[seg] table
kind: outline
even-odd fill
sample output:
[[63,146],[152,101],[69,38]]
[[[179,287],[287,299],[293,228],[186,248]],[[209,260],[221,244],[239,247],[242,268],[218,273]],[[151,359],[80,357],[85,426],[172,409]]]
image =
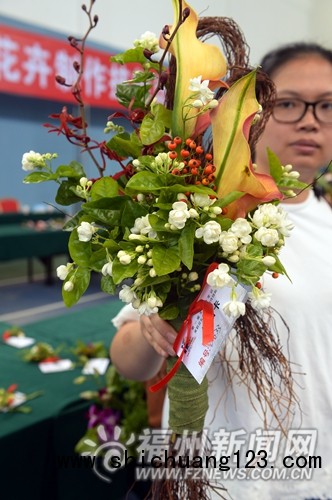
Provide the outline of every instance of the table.
[[[133,480],[133,468],[120,469],[112,483],[102,482],[91,469],[75,467],[61,468],[58,463],[58,457],[75,457],[74,449],[75,445],[85,432],[87,423],[85,415],[89,403],[80,399],[79,393],[84,390],[97,388],[92,381],[79,387],[72,382],[81,372],[81,367],[64,373],[42,374],[37,366],[23,361],[21,350],[12,348],[0,342],[0,386],[6,387],[13,383],[18,383],[18,389],[28,394],[38,390],[45,391],[42,396],[27,403],[33,410],[30,414],[0,414],[0,459],[1,497],[5,500],[16,500],[20,498],[32,498],[36,500],[82,500],[94,498],[118,500],[125,498],[125,494]],[[83,342],[102,340],[108,346],[115,331],[110,321],[124,303],[111,298],[109,303],[66,314],[56,318],[41,321],[21,327],[25,333],[39,341],[50,342],[54,347],[64,344],[74,346],[79,338]],[[0,333],[9,325],[0,323]]]
[[[64,254],[68,253],[68,241],[70,233],[59,229],[51,229],[37,230],[36,228],[18,224],[5,224],[0,226],[0,261],[4,261],[25,258],[29,259],[36,257],[42,261],[45,267],[46,279],[46,283],[50,284],[53,282],[52,273],[52,259],[54,255]],[[28,270],[29,279],[32,280],[32,268],[31,261]]]
[[31,212],[27,213],[19,212],[8,212],[0,213],[0,225],[7,224],[20,224],[25,223],[31,221],[38,221],[43,220],[41,221],[56,220],[60,220],[64,221],[66,214],[62,212],[56,210],[49,212]]

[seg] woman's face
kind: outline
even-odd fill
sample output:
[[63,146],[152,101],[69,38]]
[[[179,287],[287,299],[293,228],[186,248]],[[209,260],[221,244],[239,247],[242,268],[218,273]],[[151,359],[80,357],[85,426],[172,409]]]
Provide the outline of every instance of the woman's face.
[[[318,170],[328,164],[332,159],[332,125],[321,123],[315,118],[311,105],[302,119],[295,123],[279,123],[271,116],[261,137],[256,147],[256,162],[260,171],[268,171],[268,165],[266,149],[270,148],[279,158],[283,165],[290,164],[301,174],[301,180],[308,183],[312,182]],[[315,102],[323,99],[332,100],[332,64],[318,55],[313,54],[299,57],[284,64],[271,76],[276,86],[277,98],[295,98],[310,102]]]

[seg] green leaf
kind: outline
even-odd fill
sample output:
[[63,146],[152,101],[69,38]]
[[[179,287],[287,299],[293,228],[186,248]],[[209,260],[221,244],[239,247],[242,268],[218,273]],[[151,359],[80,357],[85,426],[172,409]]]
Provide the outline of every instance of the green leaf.
[[81,297],[87,289],[89,285],[90,279],[90,270],[86,268],[82,267],[78,267],[74,272],[69,274],[67,279],[65,282],[69,280],[73,276],[74,286],[73,290],[69,292],[64,290],[64,286],[62,289],[62,294],[63,300],[66,306],[70,307],[78,302]]
[[91,241],[87,242],[81,242],[78,237],[77,229],[74,229],[71,233],[69,240],[69,244],[68,246],[70,255],[73,261],[79,266],[88,267],[92,254]]
[[109,177],[103,177],[97,180],[92,186],[90,191],[91,195],[91,199],[94,201],[103,198],[110,198],[108,197],[118,196],[118,192],[119,190],[117,182],[113,178]]
[[158,313],[161,318],[165,320],[173,320],[179,317],[179,309],[176,305],[172,304],[170,304],[164,308]]
[[137,135],[134,133],[130,135],[127,133],[121,133],[123,134],[118,134],[111,138],[107,143],[107,147],[112,151],[123,157],[130,157],[137,158],[141,154],[142,144]]
[[164,122],[160,119],[154,116],[146,115],[143,120],[141,125],[140,132],[140,136],[141,140],[144,145],[149,145],[153,144],[159,140],[163,136],[165,132],[165,127]]
[[177,247],[171,247],[169,248],[163,245],[155,245],[152,250],[152,260],[153,266],[158,276],[162,276],[173,272],[179,268],[181,262],[178,251]]
[[95,201],[90,202],[86,203],[82,206],[84,213],[92,217],[95,222],[103,223],[106,226],[114,227],[115,226],[119,226],[121,222],[122,212],[125,204],[129,198],[124,196],[117,196],[110,198],[102,198]]
[[130,263],[126,265],[121,264],[118,259],[117,257],[113,262],[112,273],[115,284],[117,284],[121,283],[124,279],[133,277],[136,272],[137,272],[138,268],[138,264],[136,259],[134,260]]
[[129,228],[133,227],[136,219],[137,218],[145,216],[148,212],[147,208],[137,203],[130,199],[128,199],[124,205],[120,225]]
[[135,72],[132,79],[126,81],[126,83],[144,83],[148,81],[152,80],[156,78],[154,74],[152,72],[146,71],[135,71]]
[[137,62],[142,64],[146,64],[148,61],[146,57],[144,56],[143,51],[144,49],[141,47],[135,47],[137,48],[133,48],[129,49],[123,53],[117,54],[110,57],[110,60],[117,63],[122,64],[133,62]]
[[272,176],[276,183],[278,183],[283,175],[283,171],[281,163],[278,157],[271,149],[267,148],[267,154],[269,163],[270,171],[271,176]]
[[146,100],[148,96],[151,85],[131,84],[127,84],[118,84],[116,88],[116,96],[120,104],[127,108],[131,106],[132,109],[144,109]]
[[108,294],[113,295],[115,294],[116,290],[116,286],[111,276],[102,276],[101,283],[101,290]]
[[[100,248],[99,245],[97,250],[93,250],[89,262],[89,267],[93,270],[99,272],[100,272],[107,259],[106,250],[104,247]],[[93,244],[92,249],[96,246],[94,245]]]
[[184,265],[191,271],[193,265],[194,249],[194,239],[196,226],[193,221],[188,221],[182,231],[179,240],[179,248],[180,258]]
[[27,184],[34,183],[39,183],[56,179],[52,173],[41,171],[43,172],[33,172],[29,174],[24,178],[23,183]]
[[57,176],[57,178],[61,177],[65,177],[79,179],[86,176],[82,165],[76,161],[72,161],[69,165],[62,165],[57,168],[55,172]]
[[84,435],[78,442],[75,446],[75,452],[79,454],[88,453],[92,452],[91,451],[91,445],[89,444],[89,440],[94,443],[99,444],[99,437],[97,429],[97,427],[92,427],[94,428],[87,429],[87,430]]
[[63,227],[63,230],[67,231],[71,231],[72,230],[79,225],[80,220],[84,214],[83,215],[83,211],[79,210],[81,211],[78,212],[67,221],[66,222]]
[[172,112],[171,110],[166,108],[163,104],[159,103],[151,105],[151,110],[155,117],[163,122],[165,127],[166,128],[170,129],[171,128],[172,116]]
[[158,214],[150,214],[149,217],[149,222],[151,226],[155,231],[162,232],[166,232],[165,223],[167,223],[168,219],[167,217],[165,218],[162,217],[163,213],[159,210]]
[[253,260],[241,259],[237,266],[237,273],[243,280],[245,284],[252,284],[252,282],[255,282],[262,276],[266,269],[265,265],[262,262]]
[[260,257],[264,254],[263,253],[261,245],[259,245],[249,244],[246,249],[246,251],[249,257]]
[[214,206],[218,206],[222,208],[230,204],[240,198],[244,196],[246,194],[243,192],[238,191],[234,191],[227,194],[227,195],[221,198],[215,202]]
[[78,202],[83,200],[80,197],[75,194],[75,190],[77,185],[77,182],[73,180],[69,180],[65,181],[62,181],[62,182],[59,187],[55,198],[55,201],[59,204],[67,206]]
[[143,171],[137,173],[130,178],[126,186],[126,193],[134,192],[147,193],[152,193],[161,189],[166,186],[165,180],[165,176],[156,174],[151,172]]

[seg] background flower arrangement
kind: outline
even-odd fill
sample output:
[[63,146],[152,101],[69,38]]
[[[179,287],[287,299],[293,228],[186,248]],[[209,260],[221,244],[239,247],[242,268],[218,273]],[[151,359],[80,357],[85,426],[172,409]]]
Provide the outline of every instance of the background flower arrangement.
[[[113,441],[119,438],[122,443],[126,445],[131,454],[135,454],[138,436],[143,429],[148,427],[147,410],[144,385],[143,383],[128,380],[123,377],[111,366],[103,377],[99,376],[94,376],[98,389],[95,391],[86,391],[81,393],[81,397],[92,403],[88,410],[87,415],[88,423],[86,432],[79,441],[75,447],[75,451],[80,454],[84,454],[91,453],[91,446],[97,447],[104,443]],[[117,426],[121,431],[119,436],[115,435]]]

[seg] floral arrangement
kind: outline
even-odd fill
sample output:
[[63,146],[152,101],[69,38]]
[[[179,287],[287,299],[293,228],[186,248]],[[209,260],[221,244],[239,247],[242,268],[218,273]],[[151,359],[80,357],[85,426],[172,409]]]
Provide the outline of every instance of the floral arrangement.
[[13,326],[5,330],[2,335],[2,339],[5,341],[12,337],[25,337],[25,334],[20,327]]
[[85,365],[87,361],[93,358],[108,358],[108,353],[106,347],[102,341],[92,342],[86,343],[80,340],[78,340],[75,347],[71,348],[73,353],[77,359],[79,364]]
[[[223,305],[224,313],[236,320],[235,327],[239,333],[242,379],[251,378],[255,383],[258,401],[272,406],[278,398],[277,378],[281,380],[279,395],[292,397],[291,369],[269,327],[259,314],[270,305],[271,295],[263,291],[260,280],[265,272],[276,278],[286,272],[279,257],[280,251],[292,228],[287,215],[278,204],[283,197],[295,195],[292,190],[305,188],[290,165],[283,166],[270,151],[271,175],[261,174],[252,160],[251,149],[264,125],[271,96],[271,87],[263,81],[257,102],[256,81],[260,73],[248,67],[243,37],[236,25],[225,18],[200,18],[184,0],[173,0],[174,23],[164,27],[159,40],[150,32],[145,33],[129,50],[110,58],[120,64],[136,62],[140,67],[129,80],[117,86],[116,96],[124,111],[114,113],[108,118],[105,129],[110,138],[99,143],[88,136],[82,84],[85,42],[89,33],[97,24],[98,17],[92,15],[93,1],[82,7],[89,19],[89,27],[83,39],[69,37],[69,42],[78,52],[78,60],[74,64],[78,80],[69,83],[59,74],[56,78],[59,84],[70,86],[80,108],[80,116],[74,117],[66,109],[51,115],[60,125],[46,124],[50,131],[56,132],[87,153],[97,166],[98,178],[88,179],[82,165],[75,161],[52,169],[57,154],[31,152],[23,154],[22,167],[27,173],[24,183],[54,181],[59,184],[55,202],[67,206],[81,201],[79,211],[65,225],[64,229],[70,231],[69,250],[71,261],[58,267],[57,274],[63,282],[63,300],[68,307],[74,305],[89,286],[91,272],[101,273],[101,289],[110,294],[118,294],[123,302],[132,304],[139,314],[157,314],[180,327],[205,282],[213,288],[229,290],[229,299]],[[202,429],[207,406],[207,381],[198,384],[184,366],[171,359],[170,367],[176,363],[178,371],[168,383],[170,400],[170,426],[176,433]],[[236,287],[239,283],[249,288],[247,304],[238,299]],[[218,35],[224,50],[205,41],[214,34]],[[118,164],[121,170],[113,175],[106,170],[108,165]],[[200,410],[194,424],[192,415],[194,406]],[[184,394],[192,394],[186,402]],[[198,393],[201,403],[196,405]]]
[[37,363],[44,362],[52,362],[57,361],[60,359],[58,355],[61,348],[54,349],[51,345],[45,342],[39,342],[35,344],[30,348],[24,351],[23,356],[24,361],[29,362]]
[[[81,393],[81,398],[93,402],[88,410],[87,415],[88,423],[86,432],[79,441],[75,447],[75,451],[80,454],[92,453],[91,445],[96,449],[101,445],[119,438],[122,443],[126,444],[131,453],[135,453],[136,440],[131,439],[133,435],[137,437],[142,430],[148,426],[147,413],[147,408],[145,398],[145,389],[143,383],[131,381],[126,379],[119,374],[113,366],[110,366],[103,379],[101,380],[100,376],[94,376],[96,383],[101,387],[94,391],[86,391]],[[116,427],[121,429],[119,436],[115,435]],[[130,439],[130,445],[127,444]]]
[[41,391],[37,391],[28,395],[22,393],[17,391],[17,384],[11,384],[7,389],[3,388],[0,388],[0,412],[10,412],[31,413],[31,407],[22,404],[39,396],[43,393]]

